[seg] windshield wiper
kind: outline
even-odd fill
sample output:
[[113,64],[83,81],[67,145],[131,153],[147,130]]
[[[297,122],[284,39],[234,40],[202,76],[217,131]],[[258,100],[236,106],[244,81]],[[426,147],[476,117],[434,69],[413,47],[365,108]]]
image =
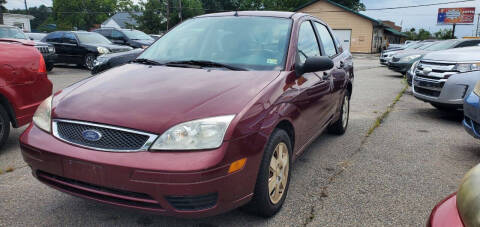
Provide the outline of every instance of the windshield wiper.
[[196,60],[188,60],[184,61],[174,61],[168,62],[165,64],[166,66],[183,67],[188,65],[204,67],[219,67],[228,69],[236,71],[247,71],[247,69],[222,63],[210,61]]
[[143,58],[139,58],[132,61],[133,62],[142,64],[151,65],[163,65],[163,64],[154,60]]

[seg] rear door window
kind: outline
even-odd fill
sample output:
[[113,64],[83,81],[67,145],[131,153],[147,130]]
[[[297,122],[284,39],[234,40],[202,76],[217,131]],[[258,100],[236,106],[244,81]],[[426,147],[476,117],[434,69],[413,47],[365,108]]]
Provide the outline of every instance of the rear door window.
[[298,49],[299,63],[304,64],[307,58],[321,55],[316,36],[314,31],[309,21],[307,21],[302,23],[300,29],[298,37]]
[[338,54],[337,53],[337,52],[334,41],[331,35],[326,26],[317,22],[314,22],[316,28],[321,42],[324,49],[325,53],[328,57],[332,57]]

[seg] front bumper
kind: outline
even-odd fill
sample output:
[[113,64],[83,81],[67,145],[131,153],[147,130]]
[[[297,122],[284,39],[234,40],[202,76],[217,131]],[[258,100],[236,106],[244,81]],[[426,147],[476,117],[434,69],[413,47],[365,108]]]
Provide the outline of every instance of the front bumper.
[[391,71],[392,70],[396,72],[399,72],[403,74],[407,72],[411,67],[411,65],[414,63],[406,62],[390,62],[388,63],[388,67]]
[[474,88],[476,83],[480,78],[480,73],[460,73],[452,75],[446,79],[429,79],[415,76],[413,80],[413,93],[416,98],[426,102],[442,104],[449,105],[455,105],[460,107],[464,104],[464,99]]
[[58,190],[77,196],[109,204],[152,212],[165,215],[188,217],[199,217],[215,215],[238,207],[248,202],[252,197],[262,152],[248,152],[247,161],[243,169],[233,173],[228,173],[230,161],[225,161],[227,152],[234,153],[242,149],[246,150],[263,148],[263,143],[267,140],[260,140],[257,134],[226,142],[218,149],[206,151],[176,152],[143,152],[121,153],[96,151],[68,144],[39,129],[32,124],[27,129],[21,136],[20,141],[23,158],[32,169],[33,175],[42,182]]
[[464,112],[464,120],[462,121],[464,128],[469,134],[475,138],[480,139],[480,98],[474,93],[470,93],[472,94],[468,95],[464,102],[463,106]]

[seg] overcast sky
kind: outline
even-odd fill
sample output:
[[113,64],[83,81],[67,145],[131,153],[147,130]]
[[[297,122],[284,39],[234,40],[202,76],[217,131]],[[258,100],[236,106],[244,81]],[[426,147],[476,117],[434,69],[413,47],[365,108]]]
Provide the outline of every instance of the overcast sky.
[[[432,6],[412,8],[387,10],[373,11],[368,10],[363,12],[364,14],[377,19],[394,21],[399,25],[401,24],[404,30],[414,27],[415,29],[423,28],[433,32],[437,31],[442,28],[451,28],[451,26],[441,26],[436,24],[438,8],[472,7],[476,7],[476,14],[480,14],[480,0],[475,0],[475,1],[460,3],[454,3]],[[361,0],[365,5],[367,9],[383,8],[388,7],[409,6],[413,5],[459,1],[457,0]],[[456,29],[456,35],[459,37],[468,36],[472,36],[475,32],[477,20],[477,15],[475,18],[475,25],[458,25]],[[10,9],[19,8],[24,8],[24,0],[7,0],[6,8]],[[42,4],[49,6],[51,6],[51,0],[27,0],[28,6],[38,6]]]

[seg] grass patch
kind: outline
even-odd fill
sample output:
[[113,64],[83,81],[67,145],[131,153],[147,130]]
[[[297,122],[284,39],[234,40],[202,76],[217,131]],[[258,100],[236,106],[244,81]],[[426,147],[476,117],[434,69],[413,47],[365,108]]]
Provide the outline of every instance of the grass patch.
[[402,83],[404,84],[404,86],[402,90],[400,91],[394,99],[393,101],[381,115],[377,117],[374,123],[369,129],[366,134],[366,136],[364,140],[370,136],[375,130],[377,128],[382,124],[385,119],[393,109],[396,104],[400,99],[403,95],[406,90],[407,90],[408,86],[405,79],[404,79]]

